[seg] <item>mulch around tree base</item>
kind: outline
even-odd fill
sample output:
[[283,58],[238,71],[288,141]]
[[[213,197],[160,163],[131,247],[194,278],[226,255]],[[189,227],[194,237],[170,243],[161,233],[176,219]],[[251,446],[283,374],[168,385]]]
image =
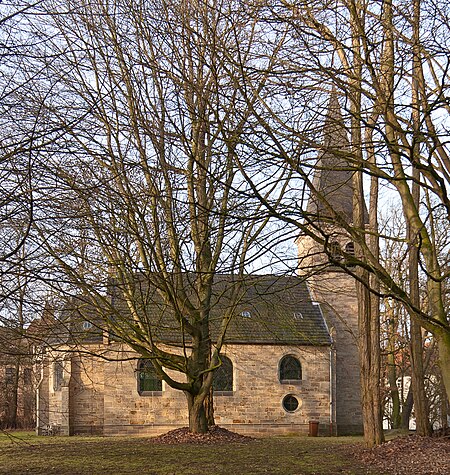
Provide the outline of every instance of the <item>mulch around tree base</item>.
[[205,444],[228,443],[247,443],[255,439],[252,437],[241,435],[218,426],[212,426],[206,434],[197,434],[190,432],[187,427],[176,429],[156,437],[152,437],[150,440],[154,443],[169,444]]
[[450,439],[448,436],[440,437],[422,437],[414,435],[396,438],[372,449],[366,449],[361,446],[352,445],[349,450],[350,454],[366,465],[378,469],[386,474],[395,475],[439,475],[450,474]]

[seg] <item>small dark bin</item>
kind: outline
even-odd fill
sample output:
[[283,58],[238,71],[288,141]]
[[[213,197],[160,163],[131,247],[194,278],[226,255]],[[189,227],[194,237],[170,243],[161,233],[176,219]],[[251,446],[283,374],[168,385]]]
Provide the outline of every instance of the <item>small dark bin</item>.
[[308,436],[313,437],[317,437],[318,435],[319,422],[317,421],[309,421],[309,432]]

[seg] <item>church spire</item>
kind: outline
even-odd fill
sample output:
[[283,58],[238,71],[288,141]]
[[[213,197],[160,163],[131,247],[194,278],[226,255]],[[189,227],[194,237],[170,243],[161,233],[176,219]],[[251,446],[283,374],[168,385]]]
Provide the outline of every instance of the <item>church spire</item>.
[[331,92],[327,111],[323,127],[323,154],[327,153],[331,155],[331,152],[340,150],[343,151],[349,147],[349,142],[340,106],[336,89],[334,86]]
[[336,90],[333,88],[330,97],[328,108],[323,127],[323,144],[322,151],[317,161],[313,181],[313,187],[307,208],[307,212],[311,219],[318,221],[329,221],[333,219],[333,215],[327,207],[326,202],[349,223],[353,222],[353,185],[352,181],[353,173],[352,167],[345,157],[349,149],[349,141]]

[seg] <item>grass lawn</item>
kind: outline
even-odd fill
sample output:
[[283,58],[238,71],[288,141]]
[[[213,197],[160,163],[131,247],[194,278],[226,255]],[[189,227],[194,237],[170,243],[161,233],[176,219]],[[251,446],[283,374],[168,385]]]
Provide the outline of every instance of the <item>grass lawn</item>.
[[345,455],[342,449],[347,444],[362,443],[362,437],[335,438],[277,437],[260,439],[244,444],[191,445],[193,444],[165,445],[153,443],[147,438],[116,437],[112,438],[90,437],[38,437],[30,433],[12,433],[13,437],[0,433],[0,474],[53,474],[58,475],[79,474],[94,475],[98,474],[197,475],[303,475],[360,474],[383,475],[362,466],[356,461]]

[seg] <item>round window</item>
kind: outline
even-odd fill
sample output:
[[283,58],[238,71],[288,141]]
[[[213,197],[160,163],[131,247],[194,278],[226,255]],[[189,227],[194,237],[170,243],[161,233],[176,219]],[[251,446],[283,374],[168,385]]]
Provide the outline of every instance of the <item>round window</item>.
[[284,409],[288,412],[295,412],[296,410],[299,406],[299,402],[297,398],[293,395],[289,394],[291,395],[286,395],[283,399],[282,404]]

